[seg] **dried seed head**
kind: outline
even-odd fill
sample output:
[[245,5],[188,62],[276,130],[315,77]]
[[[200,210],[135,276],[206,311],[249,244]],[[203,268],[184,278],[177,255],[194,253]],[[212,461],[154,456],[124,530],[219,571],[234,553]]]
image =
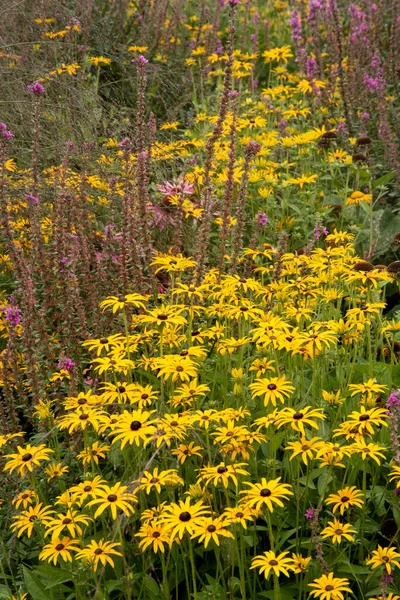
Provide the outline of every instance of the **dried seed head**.
[[400,261],[394,261],[388,265],[387,270],[389,273],[398,274],[400,273]]
[[371,144],[372,142],[370,138],[365,134],[359,134],[361,135],[357,138],[356,143],[357,146],[366,146]]
[[367,162],[367,160],[368,160],[366,155],[362,153],[354,153],[352,157],[354,163],[355,162]]
[[361,271],[368,272],[374,270],[374,265],[372,265],[372,263],[365,261],[359,261],[353,266],[353,270],[357,271]]
[[400,233],[397,233],[394,237],[392,243],[396,245],[400,245]]

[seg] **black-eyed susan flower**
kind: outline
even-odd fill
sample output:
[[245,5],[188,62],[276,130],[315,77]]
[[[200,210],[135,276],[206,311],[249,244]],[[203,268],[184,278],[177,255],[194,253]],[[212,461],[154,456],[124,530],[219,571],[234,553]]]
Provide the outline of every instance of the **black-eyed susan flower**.
[[318,430],[318,425],[314,419],[325,419],[322,409],[314,409],[309,405],[298,410],[291,408],[285,408],[279,411],[277,414],[274,422],[275,426],[279,428],[287,424],[291,426],[296,431],[298,431],[305,436],[305,425]]
[[[361,405],[360,411],[352,411],[345,422],[340,425],[344,428],[355,429],[360,434],[365,434],[374,435],[374,426],[377,427],[382,426],[387,427],[387,410],[377,408],[367,409]],[[339,435],[342,435],[342,431],[338,428],[335,432],[337,431]]]
[[159,551],[163,553],[165,552],[165,545],[171,545],[171,536],[169,531],[163,524],[157,523],[153,520],[151,523],[146,522],[142,526],[139,531],[135,536],[141,538],[139,545],[142,551],[146,550],[150,546],[155,553]]
[[373,443],[368,443],[362,439],[355,442],[349,446],[349,448],[353,454],[361,455],[363,461],[368,458],[372,458],[378,465],[382,464],[380,459],[385,459],[385,454],[382,453],[382,451],[386,451],[386,448],[377,444]]
[[155,273],[162,271],[171,272],[173,273],[187,270],[187,269],[195,267],[197,263],[193,259],[184,257],[182,254],[173,255],[158,253],[155,259],[151,262],[151,266],[157,266]]
[[134,508],[131,503],[137,500],[135,496],[127,491],[128,487],[123,485],[119,482],[112,486],[104,485],[96,493],[96,497],[87,504],[88,507],[98,504],[99,505],[94,515],[95,519],[107,509],[110,509],[114,521],[117,517],[117,510],[121,511],[127,516],[134,512]]
[[76,555],[76,558],[84,561],[92,565],[93,570],[96,571],[100,562],[105,567],[108,563],[113,567],[115,566],[111,555],[118,556],[123,556],[122,553],[115,549],[119,547],[119,543],[108,542],[101,538],[98,542],[93,540],[82,550]]
[[201,446],[196,445],[193,441],[186,445],[184,444],[179,444],[177,450],[172,450],[172,454],[176,456],[181,464],[184,464],[187,458],[191,456],[202,456],[201,450],[202,450]]
[[69,468],[61,463],[55,463],[47,466],[44,470],[45,474],[48,475],[47,481],[51,481],[54,478],[58,478],[69,471]]
[[39,560],[43,561],[47,560],[55,565],[56,565],[60,558],[65,562],[72,562],[72,552],[79,552],[80,548],[76,545],[79,543],[77,539],[71,539],[67,537],[63,537],[62,539],[55,537],[49,544],[45,545],[39,556]]
[[138,317],[141,323],[148,323],[152,325],[156,325],[161,328],[163,328],[167,325],[183,325],[187,323],[186,318],[181,315],[184,309],[174,306],[162,305],[156,309],[151,310],[147,311],[147,314],[141,315]]
[[321,538],[331,538],[333,543],[341,543],[343,538],[346,540],[353,542],[355,539],[352,534],[357,533],[350,523],[344,524],[339,521],[336,517],[333,521],[329,521],[327,526],[321,531]]
[[128,305],[138,308],[145,309],[145,304],[146,298],[139,294],[131,293],[126,295],[120,296],[110,296],[108,297],[100,303],[100,306],[103,311],[107,309],[107,308],[111,308],[114,315],[118,310],[123,310],[127,304]]
[[5,458],[9,459],[4,466],[4,470],[12,472],[16,469],[21,476],[24,477],[27,471],[32,472],[35,467],[40,465],[41,462],[50,460],[50,454],[54,452],[52,449],[48,448],[43,444],[36,446],[27,445],[26,447],[17,446],[18,453],[14,453],[5,455]]
[[12,503],[17,510],[22,504],[22,508],[25,509],[29,506],[34,502],[37,502],[39,498],[34,490],[28,490],[23,491],[18,494],[13,498]]
[[23,437],[24,434],[21,432],[17,432],[19,433],[14,433],[2,435],[0,435],[0,448],[1,448],[9,442],[9,441],[18,437]]
[[35,506],[31,506],[26,510],[17,515],[13,516],[14,522],[11,526],[11,530],[17,532],[17,536],[19,537],[26,531],[28,537],[30,537],[34,528],[39,525],[48,525],[52,518],[51,516],[54,512],[50,506],[43,506],[41,502]]
[[315,580],[307,586],[314,588],[310,593],[313,596],[322,600],[344,600],[344,596],[342,592],[347,592],[352,593],[352,591],[349,587],[349,581],[345,578],[336,578],[332,572],[325,574]]
[[122,348],[125,343],[125,338],[120,334],[114,334],[109,336],[97,339],[91,339],[84,342],[82,344],[83,347],[87,347],[91,351],[96,350],[97,356],[101,355],[103,351],[106,353],[115,348]]
[[99,458],[105,458],[107,453],[110,449],[109,445],[96,441],[91,446],[87,446],[84,450],[77,455],[77,458],[81,460],[84,465],[89,465],[93,459],[95,464],[99,465]]
[[396,465],[392,465],[391,470],[389,474],[389,480],[391,481],[395,481],[396,483],[396,488],[400,488],[400,467]]
[[304,557],[300,554],[292,553],[292,558],[293,564],[292,569],[294,573],[299,574],[305,571],[307,568],[312,559],[311,555],[310,557]]
[[304,463],[308,466],[308,460],[314,458],[315,454],[321,447],[324,443],[322,439],[318,437],[315,437],[309,440],[303,436],[299,441],[289,442],[287,445],[286,449],[292,450],[292,455],[290,456],[290,460],[293,460],[296,456],[300,455]]
[[159,472],[158,466],[151,471],[144,471],[142,476],[136,483],[138,484],[136,488],[138,490],[144,490],[149,495],[154,489],[157,493],[161,493],[162,486],[172,487],[184,483],[183,479],[178,475],[178,471],[174,469],[170,469]]
[[154,413],[156,411],[145,411],[138,410],[131,412],[125,411],[116,419],[116,423],[112,427],[112,435],[115,435],[113,442],[121,441],[121,450],[128,444],[130,445],[134,444],[138,446],[142,443],[146,445],[150,442],[156,430],[154,425],[155,421],[150,418]]
[[224,517],[227,524],[234,524],[238,523],[246,529],[247,529],[247,521],[254,521],[255,517],[258,515],[258,511],[254,510],[247,506],[238,504],[240,505],[233,507],[227,507],[224,512]]
[[332,511],[334,513],[339,509],[342,516],[346,509],[352,506],[356,506],[360,507],[364,504],[363,493],[354,486],[348,486],[344,488],[337,491],[336,493],[329,495],[325,502],[329,505],[334,504]]
[[218,547],[220,544],[220,537],[230,538],[234,538],[233,534],[226,529],[227,523],[222,515],[217,518],[207,517],[201,518],[194,524],[191,539],[198,538],[199,543],[204,543],[206,549],[211,540],[215,542]]
[[395,548],[391,547],[381,547],[379,544],[377,550],[373,551],[370,559],[366,561],[366,565],[371,565],[372,570],[383,566],[388,574],[391,574],[394,566],[400,568],[400,563],[398,559],[400,558],[400,553],[397,552]]
[[291,576],[289,572],[293,567],[293,560],[287,556],[289,552],[283,552],[277,555],[271,550],[269,550],[260,555],[254,557],[252,561],[250,569],[259,568],[259,573],[264,575],[267,579],[271,573],[271,572],[278,577],[281,573],[288,577]]
[[226,489],[229,485],[230,479],[237,487],[238,483],[237,475],[249,475],[249,472],[242,467],[247,466],[246,463],[240,463],[229,465],[222,462],[220,464],[213,467],[209,466],[199,470],[200,474],[198,480],[200,482],[204,481],[206,485],[211,483],[215,486],[221,483]]
[[[358,394],[365,395],[370,395],[373,393],[379,394],[383,394],[387,391],[387,386],[378,384],[375,378],[370,378],[367,382],[360,384],[352,384],[348,386],[352,397]],[[383,305],[379,308],[383,308],[385,305],[384,303],[380,303]]]
[[178,382],[190,381],[191,378],[196,378],[198,374],[198,367],[189,357],[182,357],[179,355],[169,355],[165,357],[157,359],[156,365],[159,370],[158,376],[163,376],[167,378],[171,378],[172,382],[180,381]]
[[57,419],[56,424],[60,430],[68,429],[69,433],[79,430],[83,431],[90,426],[96,431],[98,431],[107,414],[104,410],[97,408],[84,407],[69,413]]
[[97,493],[103,488],[106,482],[101,476],[96,476],[92,479],[85,480],[77,485],[71,487],[69,491],[76,499],[78,504],[82,505],[86,499],[96,497]]
[[77,510],[71,508],[64,513],[57,513],[46,525],[45,537],[50,535],[53,537],[59,537],[61,533],[65,532],[66,529],[71,536],[82,535],[83,530],[81,526],[82,524],[85,528],[93,519],[87,515],[81,513]]
[[285,399],[293,393],[295,389],[291,382],[287,380],[285,376],[260,379],[255,379],[257,380],[248,387],[252,390],[252,397],[264,396],[264,406],[268,406],[271,402],[276,407],[277,401],[284,403]]
[[248,482],[243,483],[251,488],[240,493],[244,495],[242,501],[245,506],[254,509],[259,510],[263,507],[266,506],[271,513],[274,509],[274,504],[283,507],[284,505],[281,498],[287,500],[287,495],[294,495],[289,484],[280,483],[281,479],[280,476],[276,479],[268,481],[264,478],[262,478],[260,483],[253,484]]
[[190,502],[190,498],[186,498],[183,502],[181,499],[178,503],[174,502],[166,506],[164,511],[161,516],[161,522],[170,533],[171,538],[172,540],[177,535],[181,540],[185,532],[192,534],[194,530],[194,526],[198,523],[200,518],[208,516],[209,510],[201,500],[192,505]]

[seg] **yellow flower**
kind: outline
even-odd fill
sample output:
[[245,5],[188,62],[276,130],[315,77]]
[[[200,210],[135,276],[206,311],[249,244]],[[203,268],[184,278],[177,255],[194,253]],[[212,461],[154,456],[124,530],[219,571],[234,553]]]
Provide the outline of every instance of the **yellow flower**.
[[282,507],[284,506],[280,498],[287,499],[287,495],[293,495],[293,491],[290,491],[291,485],[280,483],[281,477],[268,481],[264,478],[261,479],[261,483],[253,484],[248,482],[244,482],[250,489],[240,492],[240,493],[244,495],[243,502],[244,506],[260,510],[265,504],[269,511],[273,512],[274,508],[273,503],[274,503]]
[[110,555],[124,556],[114,548],[119,547],[119,543],[105,542],[102,537],[98,542],[93,539],[88,546],[87,546],[77,554],[76,558],[81,559],[90,563],[94,571],[96,571],[100,561],[103,566],[109,564],[114,568],[114,562]]
[[322,413],[322,409],[313,409],[309,405],[298,410],[291,408],[285,408],[276,413],[275,425],[279,428],[286,424],[290,424],[293,429],[300,432],[305,436],[305,431],[304,426],[307,425],[312,428],[318,429],[318,424],[312,419],[325,419],[325,417]]
[[287,59],[293,56],[290,46],[284,46],[282,47],[278,47],[265,51],[262,55],[263,58],[265,58],[265,62],[268,63],[272,61],[284,61],[286,64],[288,61]]
[[307,175],[304,174],[297,178],[290,178],[285,181],[285,184],[294,184],[298,185],[302,189],[304,185],[310,183],[314,183],[319,175],[315,174]]
[[352,453],[361,454],[363,460],[369,457],[376,461],[379,466],[382,462],[378,457],[385,459],[385,455],[381,451],[386,449],[386,448],[377,444],[371,443],[367,443],[362,439],[355,442],[351,445],[349,447]]
[[356,506],[361,507],[364,501],[362,492],[360,491],[354,486],[350,487],[348,486],[344,488],[339,490],[335,493],[328,496],[326,500],[326,504],[334,504],[332,511],[334,514],[338,508],[342,516],[346,509],[351,506]]
[[338,578],[334,577],[334,573],[331,572],[327,575],[323,575],[319,578],[315,579],[309,586],[315,588],[310,594],[321,600],[344,600],[344,596],[342,592],[347,592],[352,593],[352,591],[349,587],[349,581],[345,578]]
[[25,448],[17,446],[18,453],[8,454],[4,457],[9,459],[4,466],[4,470],[12,472],[16,468],[19,474],[24,478],[26,471],[32,472],[35,466],[39,466],[41,461],[46,461],[50,460],[49,454],[54,452],[52,449],[46,448],[44,444],[37,446],[31,446],[28,444]]
[[392,465],[391,470],[389,474],[389,480],[391,481],[395,481],[397,482],[396,485],[397,488],[400,488],[400,467],[395,465]]
[[185,501],[181,500],[177,503],[172,503],[166,506],[165,510],[161,516],[161,522],[170,533],[171,539],[172,539],[177,535],[181,540],[185,532],[187,532],[191,535],[193,534],[195,525],[199,524],[199,520],[204,517],[208,516],[209,510],[204,504],[202,500],[198,501],[193,505],[190,504],[190,498],[186,498]]
[[170,545],[170,541],[171,537],[169,532],[165,526],[153,521],[152,523],[147,523],[143,524],[139,532],[134,536],[142,538],[138,545],[142,550],[146,550],[151,545],[154,552],[162,551],[160,552],[165,553],[165,544]]
[[152,472],[144,471],[143,476],[136,482],[139,484],[136,489],[139,490],[144,490],[149,495],[154,489],[157,493],[161,493],[162,486],[175,486],[180,484],[183,485],[184,483],[183,479],[178,476],[178,471],[174,469],[170,469],[159,472],[157,466]]
[[159,308],[148,311],[147,314],[138,316],[138,320],[143,323],[148,323],[156,325],[160,327],[164,327],[167,325],[183,325],[187,323],[187,319],[180,314],[184,309],[173,306],[161,305]]
[[112,428],[112,433],[115,437],[112,443],[114,443],[121,439],[121,450],[125,447],[126,443],[130,445],[135,444],[139,447],[142,441],[145,446],[150,442],[156,430],[154,424],[155,420],[149,420],[151,416],[156,411],[144,411],[138,410],[132,412],[124,411],[117,419]]
[[278,578],[281,573],[288,577],[290,576],[289,571],[293,569],[294,565],[292,559],[287,557],[288,552],[283,552],[277,556],[272,550],[269,550],[260,555],[254,557],[250,569],[259,568],[259,573],[264,575],[267,579],[272,571]]
[[55,512],[51,508],[51,506],[43,506],[41,502],[35,506],[30,506],[27,510],[23,511],[18,515],[13,516],[14,522],[11,526],[11,530],[17,532],[17,536],[20,537],[25,530],[30,538],[34,527],[41,524],[46,525],[52,520],[51,515]]
[[172,272],[177,272],[184,271],[189,268],[193,268],[197,264],[194,260],[190,258],[186,258],[181,254],[175,255],[171,255],[159,253],[157,254],[155,259],[151,262],[151,266],[158,266],[155,272],[156,274],[161,271]]
[[69,534],[73,536],[77,535],[81,536],[83,531],[81,525],[87,526],[93,519],[87,515],[83,514],[79,514],[78,510],[68,509],[65,514],[61,513],[57,513],[46,525],[45,537],[51,534],[52,538],[59,537],[63,530],[67,529]]
[[89,61],[92,62],[90,63],[96,66],[105,65],[110,65],[111,63],[111,59],[100,56],[101,57],[89,57]]
[[108,508],[111,510],[112,518],[117,520],[117,509],[121,510],[126,516],[128,516],[135,511],[131,503],[136,500],[135,496],[127,491],[127,486],[122,486],[120,482],[118,482],[111,487],[105,484],[99,486],[99,490],[96,498],[90,501],[87,505],[88,507],[93,505],[100,504],[94,515],[95,519],[103,513]]
[[225,488],[228,488],[229,480],[232,480],[237,487],[238,483],[237,474],[244,475],[250,475],[247,471],[242,468],[247,463],[238,463],[235,465],[228,465],[221,463],[214,467],[209,466],[199,469],[200,475],[198,479],[199,482],[205,481],[206,485],[212,482],[215,487],[221,482]]
[[68,466],[63,466],[62,463],[56,463],[54,464],[50,464],[44,471],[48,476],[47,482],[48,481],[52,480],[50,479],[61,477],[65,472],[66,474],[69,470]]
[[18,509],[21,505],[25,509],[34,502],[33,501],[37,502],[39,498],[36,493],[32,490],[26,490],[21,492],[12,500],[12,504]]
[[198,451],[202,450],[201,446],[197,446],[193,443],[195,442],[191,442],[187,445],[180,444],[177,450],[172,450],[172,454],[177,456],[178,459],[181,464],[184,464],[186,460],[189,456],[201,456],[203,455]]
[[90,464],[92,460],[98,465],[99,463],[99,458],[106,458],[106,453],[110,450],[110,446],[96,441],[92,445],[87,447],[81,452],[77,456],[78,459],[81,459],[83,464],[86,465]]
[[361,202],[364,202],[368,204],[371,204],[372,200],[372,195],[370,194],[366,194],[359,191],[355,191],[346,199],[345,204],[347,206],[355,205],[357,206],[361,204]]
[[289,442],[287,445],[287,449],[292,450],[293,452],[290,458],[291,461],[296,456],[300,455],[304,463],[308,466],[308,459],[314,459],[314,454],[324,443],[322,439],[318,437],[315,437],[309,440],[303,436],[300,441]]
[[342,537],[349,541],[353,542],[355,539],[353,534],[358,532],[349,524],[342,524],[338,519],[334,519],[334,521],[330,521],[326,527],[321,531],[321,536],[324,538],[332,538],[332,543],[341,543]]
[[51,542],[45,546],[39,555],[39,560],[48,560],[50,563],[52,560],[55,566],[59,558],[62,558],[64,562],[72,562],[72,558],[71,551],[78,552],[81,550],[73,544],[79,543],[77,539],[71,539],[67,537],[63,537],[62,539],[58,538],[53,538]]
[[193,526],[193,534],[191,535],[191,539],[198,538],[198,543],[204,542],[204,546],[206,549],[212,539],[219,547],[220,543],[219,536],[225,537],[234,538],[233,534],[226,529],[226,523],[223,517],[214,518],[208,517],[199,519]]
[[252,390],[252,398],[262,395],[264,395],[264,406],[268,406],[269,403],[276,407],[277,400],[284,404],[285,397],[289,397],[295,390],[294,386],[284,376],[260,379],[256,379],[255,383],[250,384],[249,388]]
[[254,521],[254,520],[258,513],[259,512],[243,505],[239,505],[236,507],[227,507],[224,512],[225,521],[229,524],[233,524],[238,523],[246,529],[247,529],[247,521]]
[[293,566],[292,568],[294,572],[295,573],[299,574],[306,570],[312,558],[311,556],[309,557],[304,557],[300,554],[292,553]]
[[[100,307],[103,311],[108,308],[112,308],[113,315],[119,310],[123,310],[126,305],[135,307],[145,309],[145,305],[144,302],[146,299],[143,295],[131,293],[124,296],[110,296],[100,303]],[[90,341],[83,344],[88,346]],[[111,336],[111,338],[115,338],[118,336]]]
[[397,560],[400,556],[400,555],[394,548],[390,547],[381,547],[379,544],[377,550],[374,550],[370,559],[366,561],[366,565],[371,565],[371,569],[375,569],[381,566],[384,566],[387,573],[391,574],[393,566],[400,567],[399,561]]

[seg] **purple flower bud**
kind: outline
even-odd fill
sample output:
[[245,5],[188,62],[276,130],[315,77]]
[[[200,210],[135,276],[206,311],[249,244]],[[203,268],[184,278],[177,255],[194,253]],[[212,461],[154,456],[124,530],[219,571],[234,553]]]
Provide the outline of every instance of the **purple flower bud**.
[[315,519],[317,515],[317,509],[313,508],[308,508],[305,513],[305,517],[308,519]]
[[139,67],[144,67],[149,61],[143,55],[139,55],[137,58],[132,60],[133,64],[134,63]]
[[44,93],[45,93],[45,88],[37,81],[27,86],[27,90],[32,93],[38,96],[39,96]]
[[69,372],[73,370],[73,369],[76,365],[74,361],[71,358],[67,357],[62,357],[58,363],[57,368],[65,370]]
[[267,214],[263,212],[258,212],[256,216],[256,220],[259,225],[263,226],[267,225],[269,220]]
[[26,193],[24,197],[35,205],[39,204],[39,199],[31,194],[30,193]]

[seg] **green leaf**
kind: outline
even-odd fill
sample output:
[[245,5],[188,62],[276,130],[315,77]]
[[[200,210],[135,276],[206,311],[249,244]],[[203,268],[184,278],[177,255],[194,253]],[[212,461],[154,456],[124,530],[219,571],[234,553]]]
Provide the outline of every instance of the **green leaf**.
[[23,574],[26,587],[33,600],[50,600],[50,596],[46,592],[45,586],[33,572],[29,570],[25,567],[23,567]]
[[376,180],[372,183],[372,189],[376,189],[376,188],[384,186],[392,180],[396,174],[396,171],[392,171],[388,173],[387,173]]
[[[56,574],[55,572],[51,574],[49,572],[49,578],[48,576],[49,582],[45,589],[50,589],[58,585],[72,580],[72,577],[70,572],[66,570],[61,569],[57,569],[58,572]],[[56,571],[56,569],[53,570]]]
[[144,584],[146,588],[151,594],[152,598],[153,598],[157,599],[162,598],[159,587],[157,583],[154,579],[147,575],[145,575],[144,580]]

